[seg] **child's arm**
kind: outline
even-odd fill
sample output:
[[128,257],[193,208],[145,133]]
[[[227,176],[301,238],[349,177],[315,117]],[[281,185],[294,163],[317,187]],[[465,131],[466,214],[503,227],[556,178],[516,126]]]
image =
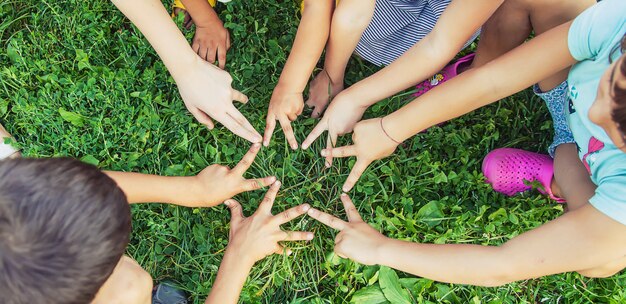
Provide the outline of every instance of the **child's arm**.
[[223,24],[214,10],[206,0],[181,0],[196,26],[196,31],[194,35],[192,46],[193,51],[197,53],[201,58],[206,60],[210,63],[214,63],[217,59],[220,68],[224,69],[226,62],[226,54],[230,46],[230,39],[228,30],[224,28]]
[[455,244],[443,245],[414,243],[390,239],[384,236],[363,221],[347,195],[343,195],[342,199],[350,222],[345,222],[333,216],[315,209],[309,209],[308,214],[323,223],[340,231],[336,238],[342,241],[336,243],[335,252],[340,256],[352,259],[363,264],[380,264],[419,276],[447,283],[466,284],[485,286],[496,286],[519,280],[535,278],[558,273],[574,271],[583,271],[601,267],[622,259],[626,256],[626,227],[603,214],[589,204],[510,240],[501,246],[459,245]]
[[[576,62],[570,53],[568,47],[568,32],[571,22],[555,28],[537,37],[482,67],[472,69],[431,90],[397,111],[385,117],[361,121],[354,126],[353,145],[331,149],[322,150],[322,156],[330,155],[337,157],[357,156],[357,160],[343,188],[344,193],[349,191],[371,162],[391,155],[399,143],[429,127],[462,115],[519,91],[566,68]],[[313,132],[324,132],[316,128]]]
[[[373,104],[413,85],[436,73],[460,51],[464,45],[472,36],[489,18],[501,4],[503,0],[477,1],[467,1],[459,0],[451,2],[439,19],[432,31],[400,57],[388,66],[374,74],[358,82],[337,95],[327,109],[322,119],[302,144],[303,148],[308,148],[322,132],[328,130],[331,138],[351,131],[366,109]],[[345,113],[357,113],[357,115],[349,115]],[[334,127],[329,130],[329,126]]]
[[146,37],[165,64],[178,86],[181,96],[192,115],[201,123],[212,129],[214,125],[212,118],[218,121],[234,133],[252,142],[261,142],[262,137],[231,102],[235,100],[246,103],[248,99],[245,95],[231,87],[232,79],[228,73],[201,59],[191,48],[184,37],[170,17],[162,3],[158,0],[111,0],[139,29]]
[[236,200],[229,200],[224,203],[231,209],[231,227],[228,244],[214,284],[205,303],[214,303],[218,304],[229,303],[237,303],[242,288],[250,270],[256,261],[260,260],[274,253],[279,254],[290,253],[289,249],[285,250],[278,242],[289,241],[311,240],[314,233],[295,231],[282,231],[280,225],[286,223],[307,212],[309,205],[299,205],[274,216],[272,216],[271,209],[281,183],[276,181],[271,187],[258,209],[251,217],[244,217],[241,206]]
[[329,35],[330,23],[334,0],[304,0],[305,5],[302,17],[292,49],[271,98],[268,111],[263,142],[265,146],[269,145],[277,120],[278,120],[292,149],[297,149],[298,143],[295,137],[290,123],[296,119],[302,112],[304,105],[302,94],[309,78],[323,50]]
[[202,170],[197,176],[183,177],[168,177],[146,174],[108,171],[104,172],[115,180],[120,188],[124,191],[130,203],[162,202],[191,207],[209,207],[214,206],[239,193],[259,189],[275,182],[276,178],[272,176],[259,179],[246,180],[243,176],[254,160],[260,148],[260,144],[255,144],[242,159],[239,164],[232,169],[219,165],[212,165]]

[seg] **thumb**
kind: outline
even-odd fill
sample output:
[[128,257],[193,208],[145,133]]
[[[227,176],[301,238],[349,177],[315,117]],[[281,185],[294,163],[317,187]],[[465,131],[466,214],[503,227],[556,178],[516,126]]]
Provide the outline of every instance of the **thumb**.
[[230,209],[231,213],[231,223],[234,223],[234,221],[243,218],[243,214],[241,204],[235,200],[231,199],[224,201],[224,204]]
[[240,92],[237,90],[233,89],[232,92],[232,99],[239,102],[244,103],[244,104],[248,102],[248,97],[244,94]]

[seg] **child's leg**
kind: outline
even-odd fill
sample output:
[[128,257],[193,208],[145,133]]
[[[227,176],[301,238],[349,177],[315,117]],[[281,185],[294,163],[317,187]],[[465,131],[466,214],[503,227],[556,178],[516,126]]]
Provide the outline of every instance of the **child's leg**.
[[552,183],[552,190],[555,195],[564,198],[567,202],[568,212],[577,209],[589,203],[589,199],[594,195],[596,187],[591,180],[588,173],[583,164],[578,156],[576,145],[572,143],[560,144],[556,149],[554,160],[554,177]]
[[[572,20],[587,8],[597,2],[593,0],[547,0],[543,1],[533,0],[509,0],[504,2],[492,17],[483,26],[474,62],[473,67],[481,66],[518,46],[525,41],[532,30],[539,35],[559,25]],[[565,70],[539,83],[539,87],[544,91],[550,90],[560,84],[567,75],[567,71]]]
[[135,261],[131,258],[124,255],[116,267],[111,275],[101,288],[92,303],[93,304],[124,303],[150,304],[152,300],[152,291],[153,285],[151,276]]
[[[324,70],[318,74],[311,83],[309,90],[309,98],[307,105],[312,106],[316,106],[316,109],[323,109],[330,99],[337,94],[343,89],[343,81],[347,64],[359,41],[363,33],[367,27],[374,13],[375,1],[371,0],[341,0],[334,11],[331,23],[331,28],[329,40],[326,49],[324,66]],[[329,87],[332,91],[329,97]]]

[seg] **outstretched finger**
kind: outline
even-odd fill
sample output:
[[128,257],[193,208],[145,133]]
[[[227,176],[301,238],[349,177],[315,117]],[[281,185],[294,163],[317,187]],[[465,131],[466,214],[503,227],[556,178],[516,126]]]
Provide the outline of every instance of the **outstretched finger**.
[[[335,145],[337,141],[337,134],[329,129],[329,134],[327,138],[327,150],[334,148]],[[326,156],[325,165],[329,169],[332,165],[333,158],[333,154],[331,153]]]
[[327,126],[328,124],[326,120],[322,119],[314,128],[311,132],[303,142],[302,145],[302,149],[307,149],[323,132],[327,130]]
[[232,90],[232,100],[234,100],[244,104],[248,102],[249,100],[249,98],[244,94],[237,90],[233,89]]
[[221,69],[224,69],[225,68],[226,60],[226,53],[227,51],[226,40],[224,44],[222,44],[218,45],[217,51],[217,55],[218,65]]
[[236,222],[236,221],[241,219],[244,217],[243,214],[242,208],[240,204],[240,203],[233,199],[229,199],[224,202],[225,205],[230,209],[231,215],[231,224]]
[[275,182],[277,180],[275,176],[268,176],[268,177],[256,179],[249,179],[244,181],[242,190],[246,192],[248,191],[252,191],[260,189],[269,186]]
[[340,197],[340,198],[343,203],[347,216],[349,222],[358,222],[362,221],[362,219],[358,211],[352,201],[350,197],[345,193],[343,193]]
[[284,231],[280,240],[278,241],[308,241],[313,239],[314,235],[312,232],[296,231]]
[[243,157],[238,164],[234,167],[232,171],[237,175],[239,175],[243,176],[243,175],[250,167],[254,161],[256,156],[261,148],[261,144],[259,143],[255,143]]
[[282,246],[278,245],[278,248],[275,252],[274,250],[274,254],[281,255],[285,254],[286,255],[288,256],[292,254],[292,250],[288,248],[286,248]]
[[284,224],[306,213],[311,207],[307,204],[303,204],[298,206],[289,209],[274,216],[272,220],[275,224],[280,225]]
[[261,211],[266,213],[267,214],[271,214],[271,210],[275,199],[279,189],[281,185],[281,181],[277,181],[272,184],[270,188],[267,192],[258,209],[258,211]]
[[348,177],[342,188],[343,193],[344,192],[349,192],[354,186],[360,177],[364,172],[367,168],[370,163],[369,161],[364,161],[357,158],[357,160]]
[[345,157],[356,156],[357,154],[356,147],[353,145],[349,145],[351,146],[347,146],[332,148],[328,148],[321,151],[321,155],[325,157],[329,156],[342,158]]
[[263,142],[264,146],[269,146],[270,141],[272,137],[276,124],[276,120],[274,115],[270,113],[269,112],[266,121],[266,125],[264,133]]
[[262,138],[260,134],[256,131],[242,114],[233,106],[232,109],[227,110],[226,114],[223,120],[220,121],[223,125],[237,135],[253,143],[261,142]]
[[204,125],[205,125],[211,130],[215,127],[214,123],[210,117],[208,115],[197,108],[193,107],[189,107],[188,109],[189,111],[194,117],[199,122]]
[[310,208],[307,213],[307,215],[315,219],[325,225],[334,229],[342,231],[347,226],[346,222],[334,216],[327,213],[314,208]]
[[298,144],[294,134],[293,129],[289,120],[286,116],[284,116],[279,118],[279,121],[281,125],[282,129],[289,144],[292,149],[295,150],[298,148]]

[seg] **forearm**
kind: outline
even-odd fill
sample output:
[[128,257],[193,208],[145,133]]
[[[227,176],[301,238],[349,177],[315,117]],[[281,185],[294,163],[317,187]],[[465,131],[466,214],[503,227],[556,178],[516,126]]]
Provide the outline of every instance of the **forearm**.
[[216,279],[205,302],[207,304],[237,303],[242,289],[248,275],[254,263],[245,262],[241,260],[241,256],[232,252],[227,248],[226,252],[220,266]]
[[185,206],[189,203],[186,198],[194,182],[195,177],[167,177],[147,174],[111,171],[105,171],[105,173],[114,180],[127,196],[129,203],[144,203],[151,202],[168,203]]
[[528,87],[536,82],[546,78],[576,62],[571,56],[567,45],[567,38],[570,22],[537,37],[495,60],[481,67],[470,70],[433,89],[399,110],[391,114],[385,118],[385,127],[392,137],[398,140],[405,140],[417,133],[433,125],[452,119],[517,92]]
[[329,35],[330,23],[332,12],[332,1],[324,0],[316,0],[312,1],[306,0],[303,15],[296,36],[293,46],[279,80],[279,85],[289,88],[294,91],[299,92],[303,91],[314,68],[321,55]]
[[200,58],[194,53],[189,44],[183,35],[172,20],[162,3],[158,0],[112,0],[119,10],[131,20],[144,35],[156,51],[168,69],[175,80],[183,76],[187,67]]
[[368,107],[379,101],[389,97],[431,76],[444,67],[446,63],[454,57],[459,49],[447,45],[445,49],[436,49],[426,37],[414,46],[402,56],[385,68],[355,84],[346,90],[354,97],[355,101],[364,106]]
[[626,254],[626,250],[623,245],[626,240],[626,227],[602,214],[589,204],[584,207],[566,214],[554,220],[514,238],[499,247],[489,246],[452,244],[448,245],[422,244],[392,240],[380,248],[379,257],[381,264],[416,275],[443,282],[487,286],[496,286],[519,280],[534,278],[558,273],[588,269],[600,266],[622,258]]
[[439,19],[432,31],[395,61],[380,71],[349,88],[353,93],[358,95],[358,101],[363,102],[363,106],[368,106],[399,92],[424,80],[438,72],[461,50],[463,46],[472,36],[489,18],[501,4],[503,0],[492,0],[479,2],[468,0],[457,0],[451,2]]
[[181,0],[187,11],[191,16],[194,23],[198,26],[211,26],[216,23],[221,24],[221,21],[216,13],[209,3],[205,0]]

